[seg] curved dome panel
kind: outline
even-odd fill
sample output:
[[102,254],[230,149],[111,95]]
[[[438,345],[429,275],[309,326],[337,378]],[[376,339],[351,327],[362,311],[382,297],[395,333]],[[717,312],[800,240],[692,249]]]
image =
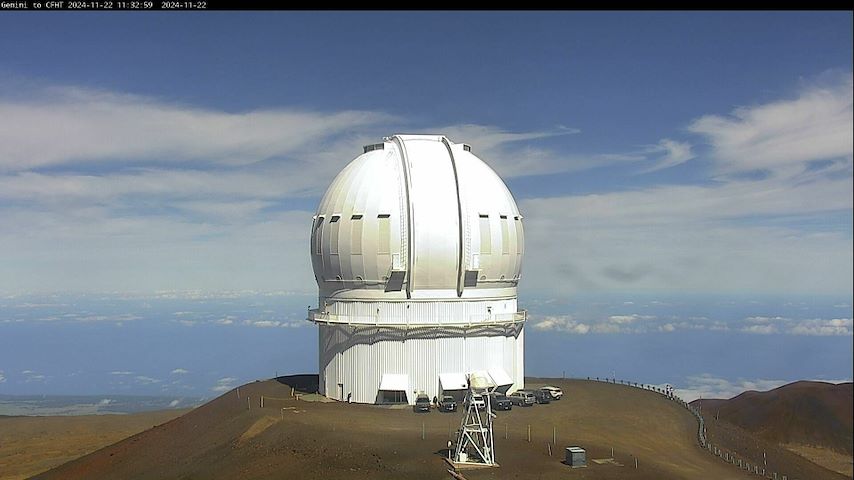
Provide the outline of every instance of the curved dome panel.
[[342,299],[389,300],[413,298],[457,298],[514,297],[520,276],[524,239],[521,216],[510,192],[495,172],[464,145],[452,143],[443,136],[427,135],[397,135],[370,147],[342,170],[329,187],[320,204],[312,223],[311,250],[312,262],[321,297]]

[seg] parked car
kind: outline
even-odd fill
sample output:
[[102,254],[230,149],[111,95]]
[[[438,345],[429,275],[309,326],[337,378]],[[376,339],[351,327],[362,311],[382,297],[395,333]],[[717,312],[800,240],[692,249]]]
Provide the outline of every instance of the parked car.
[[513,405],[526,406],[532,406],[536,401],[534,394],[528,391],[520,390],[513,393],[508,397],[511,401]]
[[453,412],[457,410],[457,404],[454,398],[450,396],[444,396],[438,401],[437,406],[440,411],[447,412]]
[[430,400],[428,396],[424,394],[419,394],[416,399],[415,403],[413,407],[413,411],[417,413],[424,412],[428,412],[429,414],[431,408],[431,404]]
[[491,407],[493,411],[504,410],[512,410],[512,402],[506,395],[498,393],[492,394],[491,403]]
[[478,410],[483,410],[486,408],[486,404],[484,400],[482,395],[478,394],[473,394],[468,399],[470,403],[475,405]]
[[549,392],[553,400],[560,400],[563,395],[562,389],[555,386],[547,385],[540,388],[540,390],[544,390]]
[[533,392],[537,403],[542,404],[548,404],[551,400],[551,393],[545,390],[540,389]]

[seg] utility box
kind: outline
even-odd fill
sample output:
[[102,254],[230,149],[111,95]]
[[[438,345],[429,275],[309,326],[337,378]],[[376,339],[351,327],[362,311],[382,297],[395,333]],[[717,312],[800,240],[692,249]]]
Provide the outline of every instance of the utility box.
[[586,452],[583,448],[575,446],[565,448],[565,463],[570,466],[574,468],[587,466],[586,461]]

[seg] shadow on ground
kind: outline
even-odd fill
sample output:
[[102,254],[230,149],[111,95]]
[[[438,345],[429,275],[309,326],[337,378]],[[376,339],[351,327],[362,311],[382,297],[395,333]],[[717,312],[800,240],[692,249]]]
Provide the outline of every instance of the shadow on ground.
[[319,393],[319,376],[316,374],[296,374],[294,375],[290,375],[277,377],[275,380],[280,383],[292,387],[297,391],[303,393]]

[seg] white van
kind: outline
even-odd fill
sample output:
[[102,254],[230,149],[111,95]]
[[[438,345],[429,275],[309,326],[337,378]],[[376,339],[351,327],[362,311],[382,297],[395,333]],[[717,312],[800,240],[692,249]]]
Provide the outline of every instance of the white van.
[[548,385],[540,388],[540,390],[547,391],[551,396],[555,400],[560,400],[563,394],[562,389],[555,386]]

